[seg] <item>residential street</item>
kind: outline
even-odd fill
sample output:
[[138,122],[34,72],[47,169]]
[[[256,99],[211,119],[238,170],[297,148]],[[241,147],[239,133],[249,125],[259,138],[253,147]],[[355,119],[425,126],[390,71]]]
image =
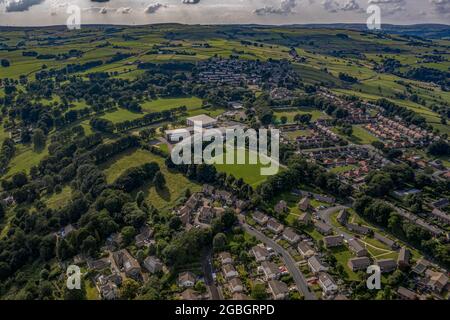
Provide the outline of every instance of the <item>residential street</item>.
[[238,219],[245,230],[247,232],[273,249],[282,256],[286,264],[286,266],[293,278],[299,290],[304,296],[306,300],[317,300],[317,297],[310,291],[307,283],[305,278],[297,266],[295,261],[289,253],[281,246],[271,239],[266,236],[262,233],[247,225],[242,219]]
[[318,211],[318,214],[321,219],[328,225],[333,228],[333,229],[336,233],[340,235],[342,234],[343,235],[345,240],[348,240],[355,237],[352,235],[338,228],[331,223],[331,215],[335,213],[337,211],[344,209],[348,209],[347,207],[343,206],[336,206],[334,207],[333,207]]

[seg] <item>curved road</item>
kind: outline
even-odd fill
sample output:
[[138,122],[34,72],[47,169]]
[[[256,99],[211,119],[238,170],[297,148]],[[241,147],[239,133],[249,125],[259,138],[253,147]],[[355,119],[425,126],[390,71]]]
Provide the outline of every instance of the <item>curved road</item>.
[[348,207],[344,206],[337,206],[329,208],[319,211],[318,212],[319,217],[324,220],[325,223],[329,226],[338,234],[342,234],[346,240],[348,240],[353,238],[355,237],[351,235],[333,225],[331,221],[330,216],[336,212],[337,211],[344,209],[348,209]]
[[317,297],[313,293],[309,291],[308,285],[305,278],[297,266],[295,261],[289,253],[288,251],[287,251],[273,240],[266,236],[262,233],[256,230],[245,223],[239,218],[241,224],[245,231],[253,236],[257,239],[273,249],[282,256],[286,264],[286,266],[293,278],[299,290],[301,291],[305,298],[305,300],[317,300]]

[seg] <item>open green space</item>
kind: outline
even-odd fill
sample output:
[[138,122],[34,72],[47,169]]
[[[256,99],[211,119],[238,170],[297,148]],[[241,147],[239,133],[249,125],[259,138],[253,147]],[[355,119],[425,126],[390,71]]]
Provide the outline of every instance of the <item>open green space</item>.
[[102,166],[107,178],[108,183],[112,183],[114,181],[129,168],[139,166],[150,162],[154,162],[158,163],[165,178],[166,182],[166,188],[162,190],[158,190],[150,183],[140,189],[144,192],[148,201],[155,207],[160,210],[169,209],[174,206],[179,199],[183,196],[188,188],[192,192],[199,191],[202,187],[188,180],[185,176],[180,173],[168,170],[166,166],[163,158],[141,149],[134,149],[121,154],[115,157]]

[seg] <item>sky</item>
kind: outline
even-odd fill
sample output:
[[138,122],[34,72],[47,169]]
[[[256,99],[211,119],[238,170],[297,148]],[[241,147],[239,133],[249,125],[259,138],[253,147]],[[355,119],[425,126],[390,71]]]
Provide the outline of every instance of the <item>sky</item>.
[[436,23],[450,24],[450,0],[108,0],[0,0],[0,26],[7,26],[11,25],[20,26],[55,25],[65,24],[70,15],[67,11],[69,7],[74,5],[80,8],[81,24],[145,24],[174,22],[189,24],[225,24],[246,23],[269,24],[349,23],[365,23],[371,14],[366,13],[369,6],[378,5],[381,11],[381,23],[403,24]]

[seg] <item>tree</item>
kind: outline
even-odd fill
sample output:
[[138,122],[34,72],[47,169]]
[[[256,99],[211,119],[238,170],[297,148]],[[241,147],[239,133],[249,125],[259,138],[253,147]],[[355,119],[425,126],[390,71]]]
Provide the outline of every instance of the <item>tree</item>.
[[450,146],[447,142],[443,140],[439,140],[431,144],[428,149],[428,153],[434,156],[443,156],[450,155]]
[[213,239],[213,244],[214,250],[218,252],[226,249],[227,241],[226,235],[222,233],[219,233],[215,235]]
[[194,287],[195,291],[196,291],[201,294],[204,294],[206,291],[206,286],[204,282],[202,281],[197,281]]
[[68,289],[66,285],[64,286],[63,297],[64,300],[86,300],[87,298],[86,294],[86,290],[85,286],[84,281],[81,281],[80,289]]
[[0,220],[2,219],[5,214],[6,211],[3,204],[1,202],[0,205]]
[[97,243],[96,239],[92,236],[91,235],[84,239],[81,245],[81,251],[89,255],[94,255],[96,250],[97,250]]
[[288,120],[289,119],[285,116],[281,116],[280,120],[282,124],[286,124]]
[[155,175],[153,182],[154,183],[156,188],[159,189],[163,189],[165,187],[166,181],[163,174],[162,175],[161,171],[158,171]]
[[123,299],[127,300],[131,300],[135,298],[138,293],[140,287],[139,283],[132,279],[127,278],[123,283],[121,288],[120,291],[120,297]]
[[130,226],[125,226],[121,231],[122,238],[125,244],[128,245],[133,241],[135,234],[136,236],[136,231],[134,227]]
[[1,59],[1,66],[4,67],[9,67],[10,65],[10,61],[6,59]]
[[39,129],[35,129],[33,133],[32,139],[35,151],[36,150],[43,150],[45,147],[46,141],[46,137],[42,129],[37,128]]
[[139,205],[137,206],[141,206],[145,199],[145,196],[143,191],[139,191],[137,195],[136,196],[136,203]]

